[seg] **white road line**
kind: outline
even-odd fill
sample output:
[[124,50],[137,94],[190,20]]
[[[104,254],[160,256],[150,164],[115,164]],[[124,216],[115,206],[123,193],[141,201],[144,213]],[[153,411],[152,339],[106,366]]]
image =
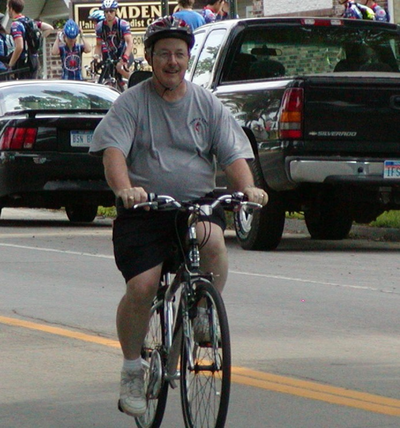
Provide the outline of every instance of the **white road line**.
[[[299,278],[276,275],[262,274],[249,272],[245,272],[229,270],[229,273],[232,274],[256,277],[271,279],[276,279],[280,280],[313,284],[346,288],[366,290],[373,291],[377,291],[385,293],[397,294],[395,290],[387,290],[380,288],[365,286],[347,284],[343,284],[331,282],[319,281],[308,279]],[[71,255],[76,255],[97,258],[114,259],[114,255],[97,254],[66,250],[62,250],[47,248],[35,247],[11,244],[0,243],[0,247],[8,247],[39,251],[59,253]]]
[[305,283],[322,285],[339,287],[346,288],[359,289],[373,291],[377,291],[387,293],[396,293],[396,290],[385,290],[380,288],[365,286],[353,285],[347,284],[343,284],[331,282],[319,281],[308,279],[289,277],[278,275],[259,274],[255,273],[247,272],[233,271],[229,271],[229,273],[233,274],[249,276],[262,277],[271,279],[275,279],[289,281]]
[[0,243],[0,246],[4,247],[8,247],[39,251],[59,253],[71,255],[75,255],[91,257],[99,258],[114,259],[114,256],[112,255],[97,254],[89,253],[74,251],[66,250],[62,250],[47,248],[35,247],[19,245],[11,244]]

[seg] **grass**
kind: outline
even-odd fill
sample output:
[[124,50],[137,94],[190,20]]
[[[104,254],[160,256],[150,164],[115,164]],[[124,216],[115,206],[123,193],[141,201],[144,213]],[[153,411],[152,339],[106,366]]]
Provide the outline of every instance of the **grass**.
[[376,221],[370,223],[371,226],[378,227],[400,228],[400,212],[398,211],[386,211],[378,217]]
[[99,208],[98,206],[98,211],[97,215],[99,216],[110,217],[116,217],[116,208],[114,207],[104,207],[100,206]]

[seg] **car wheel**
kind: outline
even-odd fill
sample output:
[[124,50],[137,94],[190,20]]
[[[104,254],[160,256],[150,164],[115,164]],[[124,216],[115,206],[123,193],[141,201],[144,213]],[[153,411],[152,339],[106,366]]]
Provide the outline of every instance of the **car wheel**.
[[[269,201],[267,205],[260,210],[257,210],[248,212],[245,207],[234,213],[234,223],[237,239],[242,248],[248,250],[274,250],[280,243],[284,228],[285,220],[285,212],[280,197],[274,192],[268,191],[269,197]],[[261,167],[257,159],[249,163],[253,173],[255,183],[258,187],[266,189],[265,183],[261,171]]]
[[347,237],[351,229],[353,221],[353,218],[349,209],[342,203],[334,200],[332,201],[312,206],[306,210],[304,212],[305,223],[310,234],[313,239],[326,240],[341,240]]
[[72,222],[91,222],[96,218],[98,208],[97,205],[83,205],[69,205],[65,207],[66,212],[68,219]]

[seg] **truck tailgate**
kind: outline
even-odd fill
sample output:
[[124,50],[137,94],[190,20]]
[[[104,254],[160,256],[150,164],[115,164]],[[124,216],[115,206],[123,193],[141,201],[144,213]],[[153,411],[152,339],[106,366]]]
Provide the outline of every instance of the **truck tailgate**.
[[[306,150],[330,153],[333,145],[335,151],[340,153],[379,154],[399,154],[400,144],[400,79],[389,78],[390,74],[376,73],[379,78],[363,73],[354,73],[353,77],[348,75],[330,77],[326,76],[306,78],[304,82],[305,87],[304,124],[305,148]],[[334,145],[328,144],[332,141]]]

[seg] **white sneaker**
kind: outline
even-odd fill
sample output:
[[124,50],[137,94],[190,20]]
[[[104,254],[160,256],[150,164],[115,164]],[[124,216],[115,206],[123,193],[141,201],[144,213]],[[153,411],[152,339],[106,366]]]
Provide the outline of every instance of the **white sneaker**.
[[122,370],[121,375],[119,409],[130,416],[137,417],[141,416],[146,412],[147,404],[144,383],[144,367],[143,369],[132,371],[134,370]]

